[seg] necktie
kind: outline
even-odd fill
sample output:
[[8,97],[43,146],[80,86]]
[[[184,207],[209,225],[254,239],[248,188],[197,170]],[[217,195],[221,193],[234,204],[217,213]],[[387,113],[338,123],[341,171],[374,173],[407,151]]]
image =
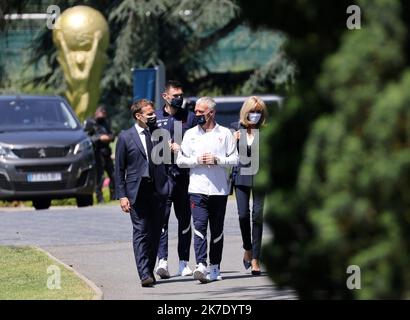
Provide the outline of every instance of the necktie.
[[154,179],[154,174],[153,176],[154,170],[154,165],[151,158],[151,153],[153,148],[153,144],[151,139],[151,135],[147,128],[143,132],[145,136],[145,139],[147,151],[147,156],[149,164],[149,176]]

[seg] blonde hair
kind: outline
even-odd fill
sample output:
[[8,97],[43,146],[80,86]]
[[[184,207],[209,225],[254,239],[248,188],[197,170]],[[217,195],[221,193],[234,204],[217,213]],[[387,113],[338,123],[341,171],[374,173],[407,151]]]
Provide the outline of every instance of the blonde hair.
[[267,115],[267,110],[266,105],[261,98],[260,98],[256,96],[252,96],[245,100],[240,111],[240,122],[243,126],[247,127],[251,126],[251,124],[248,119],[248,116],[250,112],[257,112],[257,111],[261,112],[261,118],[257,124],[256,125],[257,129],[258,128],[264,125],[266,121]]

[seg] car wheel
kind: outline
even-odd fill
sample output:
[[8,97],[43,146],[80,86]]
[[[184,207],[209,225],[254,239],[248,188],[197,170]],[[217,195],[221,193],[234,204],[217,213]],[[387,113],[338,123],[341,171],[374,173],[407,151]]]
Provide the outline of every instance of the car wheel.
[[51,203],[51,199],[37,199],[32,201],[33,205],[36,210],[41,210],[48,209],[50,207]]
[[77,199],[77,206],[80,207],[92,206],[93,204],[93,195],[80,195],[82,196],[77,196],[76,201]]

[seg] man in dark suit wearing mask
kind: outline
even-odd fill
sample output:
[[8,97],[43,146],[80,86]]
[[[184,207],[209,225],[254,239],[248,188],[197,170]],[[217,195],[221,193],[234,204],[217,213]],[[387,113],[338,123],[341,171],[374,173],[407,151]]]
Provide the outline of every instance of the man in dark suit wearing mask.
[[153,144],[149,128],[156,128],[156,120],[154,106],[151,101],[143,99],[134,103],[131,107],[131,113],[136,122],[134,126],[120,133],[116,146],[115,167],[115,176],[117,197],[120,201],[122,211],[130,214],[133,227],[133,247],[138,273],[143,287],[152,286],[155,282],[154,271],[159,241],[165,210],[165,201],[169,193],[169,185],[163,164],[154,164],[152,157]]

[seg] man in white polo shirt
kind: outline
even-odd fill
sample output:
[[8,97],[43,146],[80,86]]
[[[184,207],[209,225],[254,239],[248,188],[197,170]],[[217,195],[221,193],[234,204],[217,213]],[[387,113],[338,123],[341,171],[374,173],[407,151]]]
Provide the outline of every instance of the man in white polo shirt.
[[[194,278],[203,283],[222,279],[220,275],[220,268],[223,246],[223,229],[227,200],[229,192],[228,187],[228,168],[237,164],[239,159],[235,141],[229,129],[219,125],[215,121],[215,101],[209,97],[202,97],[196,102],[195,111],[198,125],[186,131],[177,158],[177,165],[186,168],[190,168],[190,179],[188,191],[190,196],[191,209],[194,226],[194,244],[197,266],[193,274]],[[210,255],[209,275],[207,269],[207,234],[208,220],[211,234],[209,257]]]

